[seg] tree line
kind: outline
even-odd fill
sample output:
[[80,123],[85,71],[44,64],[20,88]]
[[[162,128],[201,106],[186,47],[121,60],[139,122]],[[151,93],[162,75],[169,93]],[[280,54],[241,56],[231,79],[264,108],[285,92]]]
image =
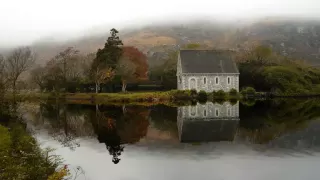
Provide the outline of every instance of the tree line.
[[[168,90],[177,88],[176,72],[178,51],[172,50],[166,51],[166,57],[164,57],[164,64],[157,67],[149,68],[146,55],[133,46],[124,46],[118,35],[119,32],[115,29],[111,29],[110,34],[103,48],[99,49],[94,53],[84,54],[72,47],[67,48],[53,57],[43,66],[38,65],[34,66],[36,56],[29,47],[21,47],[14,50],[5,57],[0,55],[0,93],[2,96],[9,86],[15,94],[17,90],[20,86],[24,85],[27,81],[18,81],[28,70],[30,73],[31,82],[35,83],[41,91],[52,92],[86,92],[94,90],[96,93],[101,92],[103,88],[110,88],[112,93],[114,85],[121,85],[121,90],[125,93],[128,84],[142,81],[157,84],[160,82],[164,89]],[[253,87],[258,91],[264,91],[282,93],[307,93],[320,92],[320,71],[316,68],[312,68],[302,60],[298,60],[288,56],[282,56],[273,52],[270,47],[261,45],[255,45],[250,48],[237,51],[230,51],[231,55],[237,63],[240,73],[240,88],[244,88],[249,86]],[[185,49],[195,49],[204,48],[199,44],[188,44],[183,47]]]
[[18,81],[28,70],[31,82],[37,85],[41,91],[60,92],[76,91],[83,87],[87,87],[91,84],[94,84],[95,92],[98,93],[101,89],[101,84],[115,81],[122,84],[122,91],[126,91],[127,82],[135,82],[141,80],[147,79],[148,64],[146,55],[133,46],[124,46],[118,35],[119,32],[115,29],[111,29],[110,34],[103,48],[98,49],[96,53],[83,54],[73,47],[69,47],[47,61],[46,65],[35,65],[36,58],[36,54],[32,52],[29,47],[19,47],[10,52],[8,56],[0,56],[0,89],[3,91],[11,88],[15,95]]

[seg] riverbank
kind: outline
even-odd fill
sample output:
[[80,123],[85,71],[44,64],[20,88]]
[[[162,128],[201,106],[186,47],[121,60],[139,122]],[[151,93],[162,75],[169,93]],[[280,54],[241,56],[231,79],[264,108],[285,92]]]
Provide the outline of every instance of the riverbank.
[[60,177],[62,178],[68,175],[68,170],[65,168],[58,168],[61,162],[60,158],[51,154],[51,149],[46,149],[42,150],[39,146],[37,142],[26,130],[25,126],[21,123],[10,120],[9,124],[5,126],[1,125],[0,126],[0,179],[46,179],[54,177]]
[[[116,93],[61,93],[57,94],[53,93],[30,93],[18,94],[15,98],[19,101],[27,101],[50,100],[63,100],[69,103],[84,104],[96,104],[119,103],[129,103],[140,104],[138,103],[147,104],[163,104],[178,103],[182,101],[202,102],[216,100],[237,100],[241,99],[241,94],[237,92],[233,92],[232,94],[226,93],[206,93],[203,91],[198,92],[190,90],[173,90],[169,91],[149,92],[138,92]],[[7,98],[13,98],[12,95],[8,95]]]
[[[320,94],[277,94],[261,92],[255,92],[253,89],[253,92],[242,91],[241,93],[237,92],[232,92],[226,93],[222,91],[214,92],[212,93],[198,92],[186,90],[185,91],[179,90],[170,90],[172,91],[143,92],[112,93],[61,93],[57,94],[53,93],[30,93],[18,94],[15,98],[19,101],[41,101],[45,100],[54,101],[64,101],[65,103],[76,104],[86,104],[90,105],[95,104],[126,104],[150,106],[151,105],[163,104],[168,106],[172,106],[187,105],[198,102],[203,102],[210,101],[214,102],[235,101],[250,99],[262,99],[285,98],[305,98],[320,97]],[[7,98],[12,98],[12,95],[7,95]]]

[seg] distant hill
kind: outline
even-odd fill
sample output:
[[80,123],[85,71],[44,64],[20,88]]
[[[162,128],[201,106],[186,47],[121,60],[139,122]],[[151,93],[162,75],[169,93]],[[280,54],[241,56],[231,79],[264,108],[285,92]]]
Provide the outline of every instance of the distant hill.
[[[148,55],[149,59],[149,63],[150,67],[162,64],[165,53],[162,53],[167,49],[179,49],[180,46],[190,43],[199,43],[208,47],[219,48],[225,48],[239,50],[244,48],[257,41],[263,44],[269,45],[278,53],[285,55],[303,59],[312,64],[320,64],[320,21],[297,19],[267,18],[251,23],[243,23],[239,22],[229,23],[224,23],[206,20],[201,20],[185,23],[151,25],[139,28],[128,30],[125,29],[120,31],[120,35],[125,45],[132,45],[137,47]],[[99,48],[103,47],[105,41],[110,33],[107,28],[104,34],[98,34],[84,37],[74,40],[63,42],[56,42],[44,41],[35,42],[32,46],[37,53],[39,58],[39,63],[45,62],[62,50],[72,45],[84,53],[94,52]]]

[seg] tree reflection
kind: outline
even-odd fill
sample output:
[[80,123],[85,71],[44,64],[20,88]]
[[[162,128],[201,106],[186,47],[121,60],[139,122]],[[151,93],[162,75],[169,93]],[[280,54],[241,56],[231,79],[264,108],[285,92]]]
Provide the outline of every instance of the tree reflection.
[[59,102],[50,102],[40,104],[39,114],[34,117],[41,117],[42,121],[37,121],[38,125],[41,124],[43,128],[47,129],[50,136],[54,139],[58,141],[63,147],[67,147],[74,150],[81,145],[77,140],[78,137],[90,137],[95,136],[90,120],[86,115],[87,112],[85,108],[77,107],[73,107],[76,105],[69,105]]
[[71,150],[75,150],[75,148],[80,146],[80,144],[76,141],[76,137],[74,131],[73,133],[70,127],[69,128],[68,115],[67,108],[65,104],[56,103],[50,104],[51,103],[47,103],[45,104],[41,104],[40,107],[41,112],[42,116],[43,117],[48,121],[50,126],[48,129],[48,133],[64,147],[67,147],[71,149]]
[[91,117],[93,126],[99,142],[101,143],[105,143],[110,155],[112,155],[112,162],[115,164],[119,163],[121,159],[119,157],[124,150],[124,144],[133,143],[137,142],[146,135],[148,125],[149,125],[148,119],[149,113],[148,109],[144,107],[106,106],[100,106],[96,105],[95,114],[91,113]]
[[303,129],[307,126],[310,121],[320,117],[320,99],[297,100],[299,99],[277,99],[279,100],[265,101],[257,101],[255,105],[250,107],[244,105],[240,106],[241,118],[240,125],[239,136],[248,140],[253,143],[262,144],[266,144],[273,140],[278,138],[289,132],[293,132],[298,130]]
[[[119,157],[124,150],[124,146],[122,145],[121,144],[121,139],[118,133],[116,125],[116,120],[111,116],[108,117],[108,113],[106,111],[105,113],[100,111],[98,104],[96,107],[95,117],[96,121],[92,121],[93,125],[94,128],[97,135],[98,141],[101,143],[105,143],[110,155],[112,155],[112,162],[116,164],[121,160]],[[117,113],[116,111],[113,113]]]

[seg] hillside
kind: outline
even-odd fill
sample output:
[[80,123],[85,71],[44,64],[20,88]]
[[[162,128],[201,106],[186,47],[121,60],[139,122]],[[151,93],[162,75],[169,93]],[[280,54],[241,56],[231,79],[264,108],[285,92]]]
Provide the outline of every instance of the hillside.
[[[224,23],[204,20],[200,21],[180,24],[166,24],[152,25],[134,29],[129,31],[125,29],[120,31],[120,35],[125,45],[132,45],[137,47],[148,55],[150,67],[155,66],[163,63],[163,57],[166,53],[162,53],[167,49],[179,49],[180,46],[189,43],[199,43],[209,47],[218,48],[225,48],[239,50],[247,47],[256,42],[272,46],[275,51],[282,54],[305,60],[312,64],[320,64],[320,21],[308,20],[284,19],[268,18],[270,19],[262,19],[253,23],[248,24],[232,23]],[[102,47],[109,33],[107,28],[104,34],[97,34],[93,36],[87,36],[75,40],[63,42],[35,42],[32,46],[37,53],[39,58],[38,62],[43,63],[65,48],[71,46],[75,47],[84,53],[95,52],[98,48]]]

